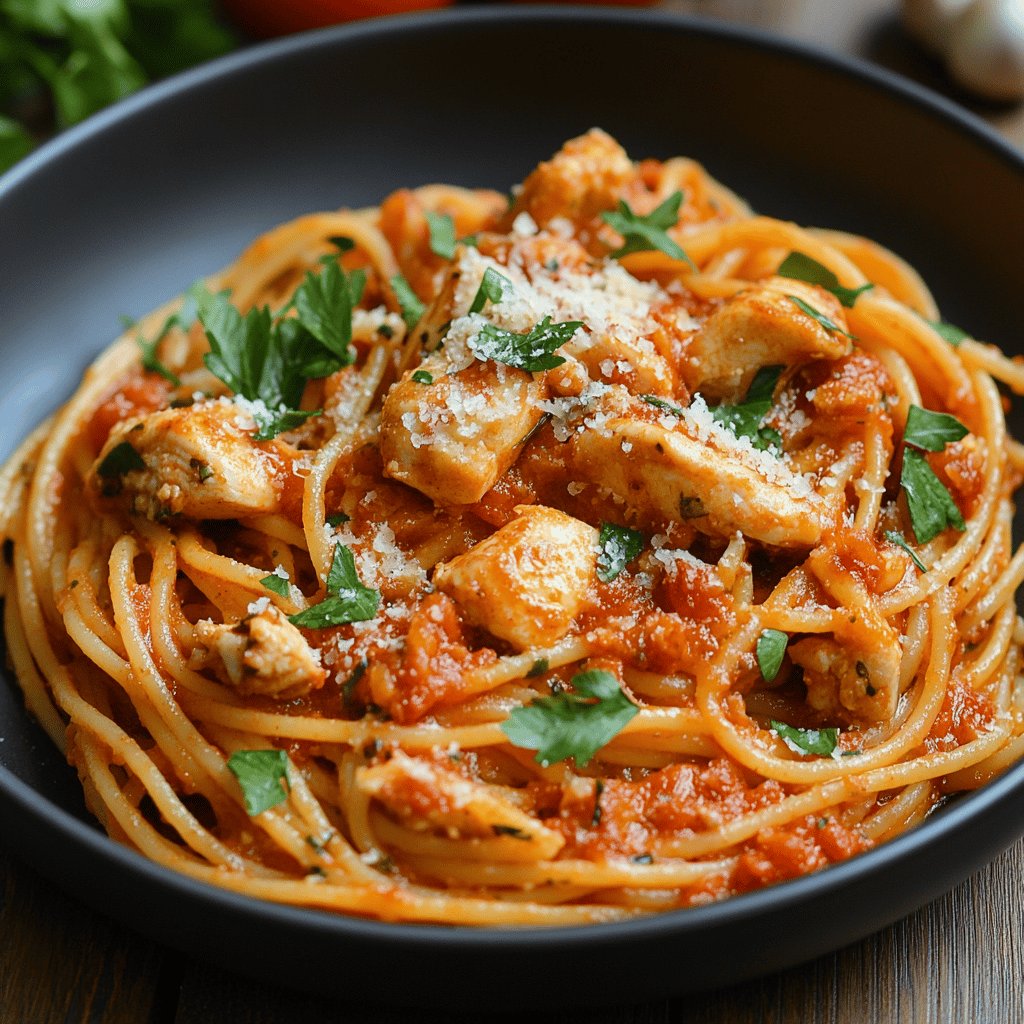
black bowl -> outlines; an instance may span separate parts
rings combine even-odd
[[[1019,297],[1024,291],[1024,160],[990,131],[948,103],[885,73],[746,31],[662,15],[558,8],[476,9],[354,25],[252,49],[145,91],[47,145],[0,181],[3,453],[73,389],[87,361],[115,335],[117,313],[143,313],[230,260],[259,232],[302,211],[376,202],[393,187],[437,181],[506,188],[569,137],[597,124],[617,136],[634,156],[690,154],[767,214],[869,234],[911,260],[935,289],[946,317],[1013,350],[1019,346]],[[923,826],[885,846],[815,875],[716,905],[621,924],[550,930],[451,929],[369,922],[253,901],[176,876],[105,838],[85,814],[73,774],[26,715],[14,681],[0,682],[0,821],[10,848],[81,899],[155,938],[250,975],[373,1001],[469,1006],[497,993],[504,1006],[646,998],[734,982],[824,953],[879,929],[956,884],[1012,842],[1024,821],[1024,766],[944,809]]]

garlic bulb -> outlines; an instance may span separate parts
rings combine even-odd
[[[1024,97],[1024,0],[974,0],[952,27],[946,52],[948,69],[956,80],[970,90],[996,100],[1012,100]]]
[[[948,34],[954,22],[972,4],[973,0],[904,0],[902,14],[904,24],[909,32],[931,52],[940,56],[944,53]]]

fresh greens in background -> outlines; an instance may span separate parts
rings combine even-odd
[[[211,0],[0,0],[0,171],[7,169],[53,131],[68,127],[146,84],[227,52],[237,46],[235,35],[216,18]]]

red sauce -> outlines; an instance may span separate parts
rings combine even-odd
[[[126,381],[96,409],[86,428],[86,435],[94,453],[98,455],[114,426],[125,420],[166,408],[171,387],[168,381],[156,374],[138,373]]]

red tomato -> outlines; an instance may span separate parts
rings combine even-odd
[[[222,6],[228,15],[238,26],[251,35],[263,38],[294,33],[356,19],[396,13],[449,6],[454,0],[223,0]]]

